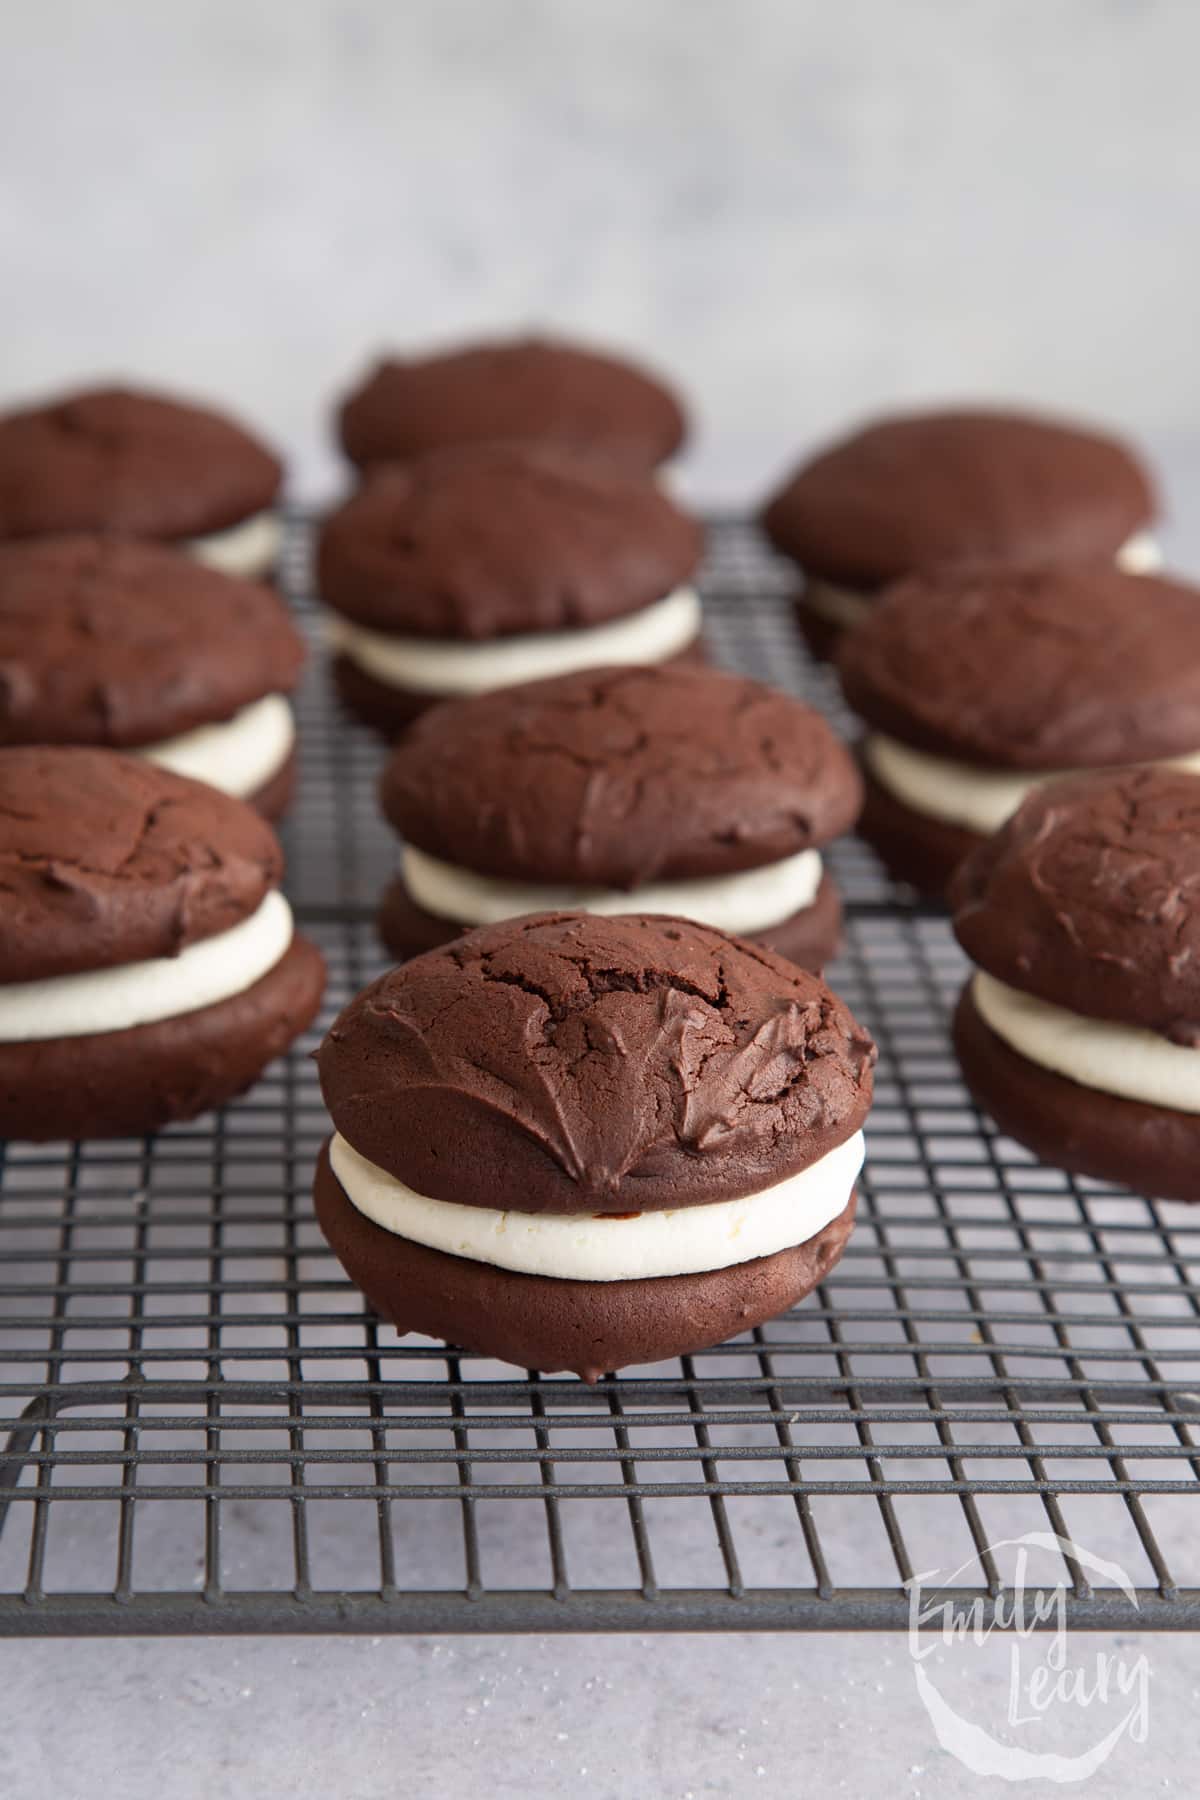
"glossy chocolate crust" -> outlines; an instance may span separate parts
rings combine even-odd
[[[325,964],[316,946],[297,935],[282,960],[249,989],[216,1004],[150,1024],[119,1031],[64,1038],[0,1044],[0,1139],[46,1140],[138,1136],[225,1103],[249,1087],[275,1057],[283,1053],[316,1016],[324,989]]]
[[[693,577],[704,545],[701,528],[650,479],[631,479],[564,459],[543,449],[506,445],[483,445],[438,453],[402,466],[381,469],[325,521],[317,547],[317,582],[323,601],[364,627],[404,636],[477,642],[521,634],[554,632],[609,623],[660,600]]]
[[[842,907],[837,887],[828,874],[824,875],[813,904],[768,930],[750,935],[748,941],[756,942],[804,968],[817,973],[839,953],[842,933]],[[465,928],[429,913],[413,902],[401,875],[396,877],[383,892],[377,920],[379,935],[386,949],[401,962],[450,942],[461,935]],[[630,896],[631,911],[636,908],[636,893]]]
[[[701,1204],[755,1193],[811,1165],[859,1129],[870,1104],[875,1046],[841,1001],[817,978],[758,946],[677,918],[538,914],[479,929],[385,974],[360,993],[335,1021],[317,1055],[324,1098],[337,1128],[360,1154],[423,1194],[456,1202],[536,1213],[636,1212]]]
[[[386,1231],[355,1209],[331,1169],[326,1145],[317,1164],[314,1193],[318,1222],[338,1260],[376,1312],[402,1332],[416,1331],[531,1370],[573,1372],[589,1383],[626,1365],[651,1363],[706,1349],[779,1314],[803,1299],[838,1262],[853,1228],[857,1198],[852,1194],[845,1210],[805,1244],[722,1270],[692,1275],[609,1282],[561,1280],[508,1271],[434,1250]]]
[[[44,538],[0,546],[0,744],[79,743],[120,749],[146,746],[204,725],[220,722],[268,694],[292,691],[303,667],[306,648],[281,597],[268,586],[227,576],[167,547],[89,534]]]
[[[717,876],[759,867],[825,843],[853,826],[862,791],[854,759],[818,712],[777,689],[718,669],[642,666],[588,670],[445,703],[427,713],[399,742],[380,779],[380,800],[385,815],[407,841],[448,863],[502,879],[635,889],[649,881]]]
[[[360,466],[406,459],[436,449],[485,440],[526,440],[546,443],[639,472],[649,471],[681,447],[687,425],[679,400],[660,381],[631,362],[562,342],[530,339],[465,347],[434,355],[381,361],[340,407],[340,439],[348,457]]]
[[[986,767],[1046,771],[1170,757],[1200,750],[1200,590],[1178,582],[1096,566],[1052,571],[999,571],[917,578],[889,590],[839,646],[838,672],[847,701],[871,726],[923,751]]]
[[[380,681],[343,654],[337,654],[331,664],[332,678],[339,701],[347,712],[388,740],[394,739],[416,720],[436,706],[445,703],[447,697],[425,691],[402,689]],[[699,637],[673,657],[651,666],[662,668],[707,666],[709,659],[703,638]]]
[[[1148,476],[1131,449],[1111,437],[1043,417],[985,410],[901,415],[869,425],[804,464],[772,498],[762,518],[771,541],[810,573],[854,589],[871,590],[914,571],[965,562],[1012,561],[1036,565],[1112,559],[1128,538],[1152,520],[1157,506]]]
[[[190,944],[230,929],[255,911],[282,875],[282,851],[272,831],[255,810],[244,802],[135,757],[94,749],[26,747],[0,750],[0,982],[21,982],[174,955]]]
[[[1127,1186],[1138,1192],[1160,1198],[1200,1201],[1200,1115],[1149,1105],[1083,1086],[1036,1064],[1014,1051],[987,1025],[975,1005],[969,982],[960,996],[953,1024],[953,1042],[968,1087],[981,1108],[990,1113],[1000,1128],[1051,1166]]]
[[[944,899],[949,880],[961,861],[985,840],[964,827],[915,811],[884,787],[867,768],[863,768],[864,804],[857,827],[859,835],[870,845],[894,880],[907,883],[929,898]]]
[[[1037,788],[999,832],[982,844],[960,868],[949,891],[956,935],[972,960],[1000,981],[1072,1012],[1144,1027],[1182,1044],[1200,1045],[1200,776],[1171,768],[1143,768],[1068,778]]]
[[[109,388],[78,391],[0,416],[0,538],[16,538],[63,532],[94,531],[165,540],[186,539],[224,530],[274,505],[282,479],[282,465],[272,452],[230,418],[169,397],[133,389]]]

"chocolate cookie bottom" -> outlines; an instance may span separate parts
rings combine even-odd
[[[874,849],[893,879],[908,883],[930,898],[943,899],[948,881],[960,862],[983,840],[982,835],[915,810],[887,790],[861,762],[864,785],[864,804],[857,828],[860,836]]]
[[[284,1051],[315,1017],[325,985],[325,964],[318,949],[297,935],[279,963],[245,991],[207,1007],[127,1030],[53,1039],[0,1043],[0,1139],[47,1140],[139,1136],[173,1121],[188,1119],[229,1100],[252,1085],[268,1063]]]
[[[377,1313],[402,1332],[416,1331],[522,1367],[547,1372],[569,1370],[591,1384],[605,1373],[633,1364],[651,1363],[711,1347],[786,1310],[807,1295],[839,1260],[854,1223],[857,1196],[852,1194],[844,1211],[806,1244],[722,1270],[692,1275],[611,1282],[566,1280],[516,1273],[430,1249],[382,1229],[355,1209],[330,1166],[326,1144],[317,1164],[314,1191],[317,1220],[337,1258]]]
[[[1127,1099],[1076,1083],[1021,1056],[992,1031],[976,1007],[969,982],[960,994],[953,1025],[954,1045],[968,1086],[980,1106],[990,1113],[1002,1130],[1053,1167],[1117,1183],[1157,1198],[1200,1201],[1200,1116]]]
[[[297,780],[297,754],[294,747],[279,768],[260,788],[246,796],[246,801],[263,817],[271,821],[279,819],[289,807],[294,797]]]
[[[442,700],[453,696],[393,687],[369,674],[343,652],[332,658],[332,677],[336,693],[343,707],[354,716],[388,738],[394,737],[408,724]],[[662,666],[703,665],[709,661],[703,638],[699,638],[673,657],[664,659]]]
[[[838,647],[845,633],[845,627],[836,623],[810,604],[802,588],[795,596],[794,605],[796,620],[807,648],[814,659],[819,662],[832,662],[836,660]]]
[[[818,973],[838,952],[841,943],[842,909],[839,891],[830,876],[825,873],[813,903],[770,929],[747,935],[749,940],[763,945],[803,967]],[[468,928],[425,911],[414,902],[401,875],[396,877],[384,891],[377,916],[378,933],[386,949],[401,962],[452,941]],[[630,893],[630,912],[638,911],[637,892]]]

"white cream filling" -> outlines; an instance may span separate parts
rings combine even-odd
[[[988,836],[1004,824],[1038,785],[1081,770],[1018,771],[985,769],[918,751],[883,734],[871,734],[862,745],[864,758],[882,786],[916,812]],[[1150,764],[1200,773],[1200,751]]]
[[[580,911],[608,915],[636,913],[669,913],[736,934],[754,933],[779,924],[813,903],[822,877],[821,855],[812,848],[768,865],[731,874],[675,881],[651,882],[632,890],[580,885],[523,883],[487,876],[440,860],[409,844],[402,850],[403,879],[412,899],[427,912],[462,925],[485,925],[533,912]]]
[[[120,1031],[202,1009],[249,989],[282,959],[293,938],[293,918],[287,902],[277,890],[270,891],[253,914],[229,930],[185,947],[179,955],[34,981],[0,985],[0,1042],[28,1042]]]
[[[972,991],[975,1005],[986,1023],[1009,1047],[1028,1060],[1083,1086],[1125,1098],[1192,1114],[1200,1114],[1200,1050],[1176,1044],[1149,1029],[1082,1016],[1012,988],[979,969],[975,974]]]
[[[144,758],[175,773],[205,782],[242,799],[257,792],[282,768],[295,743],[295,726],[291,707],[284,696],[273,693],[241,709],[228,720],[199,727],[139,751]]]
[[[1164,557],[1155,536],[1147,529],[1133,534],[1117,553],[1115,560],[1119,568],[1128,573],[1137,574],[1155,573],[1164,567]]]
[[[806,605],[816,614],[841,629],[851,629],[869,614],[877,597],[844,587],[818,578],[806,578],[803,598]],[[1155,572],[1163,568],[1163,557],[1157,541],[1151,532],[1144,530],[1132,535],[1115,555],[1116,564],[1127,573],[1142,574]]]
[[[256,579],[270,573],[277,564],[282,546],[283,525],[278,513],[268,510],[252,516],[223,531],[185,541],[180,547],[191,557],[225,574]]]
[[[661,662],[686,649],[699,635],[702,614],[699,598],[693,589],[684,587],[631,615],[596,626],[555,632],[526,634],[477,642],[408,637],[366,628],[336,614],[327,614],[328,639],[333,649],[342,652],[373,678],[393,687],[437,694],[472,694],[603,665],[634,665]]]
[[[560,1279],[614,1281],[692,1274],[733,1266],[807,1242],[844,1210],[864,1160],[864,1138],[860,1131],[810,1167],[768,1189],[740,1199],[627,1217],[523,1213],[470,1206],[422,1196],[360,1155],[337,1133],[330,1143],[332,1169],[354,1207],[384,1230],[437,1250],[512,1271]]]
[[[814,613],[839,629],[851,630],[869,615],[875,603],[875,596],[858,592],[818,578],[805,579],[803,603]]]

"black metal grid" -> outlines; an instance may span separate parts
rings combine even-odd
[[[831,859],[851,903],[847,953],[832,976],[882,1045],[859,1228],[833,1277],[795,1312],[715,1350],[585,1388],[573,1379],[543,1379],[376,1325],[325,1250],[310,1214],[309,1169],[326,1126],[306,1043],[277,1065],[241,1104],[147,1142],[7,1148],[0,1177],[0,1631],[12,1633],[829,1628],[904,1625],[910,1573],[976,1561],[953,1585],[990,1608],[1012,1574],[1011,1554],[987,1547],[1031,1528],[1072,1538],[1127,1571],[1134,1599],[1055,1554],[1041,1579],[1065,1579],[1073,1624],[1200,1626],[1200,1288],[1200,1215],[1048,1171],[985,1125],[964,1095],[945,1029],[962,964],[943,921],[890,890],[867,852],[847,843]],[[332,976],[325,1019],[380,966],[369,910],[395,852],[374,811],[375,746],[335,716],[316,667],[302,697],[303,787],[289,837],[291,893],[300,918],[326,949]],[[807,664],[787,607],[788,577],[743,526],[716,527],[705,583],[710,638],[723,659],[837,707],[828,676]],[[305,550],[296,532],[290,573],[304,609]]]

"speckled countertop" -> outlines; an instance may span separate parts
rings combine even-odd
[[[790,1800],[807,1793],[920,1800],[1026,1792],[1035,1797],[1064,1791],[1043,1780],[1021,1787],[970,1775],[936,1745],[902,1641],[838,1636],[289,1640],[12,1644],[0,1647],[0,1790],[18,1800],[87,1800],[114,1792],[132,1800],[394,1800],[398,1793],[447,1800],[487,1794],[499,1800],[713,1800],[727,1796]],[[1200,1682],[1194,1639],[1143,1640],[1152,1664],[1150,1734],[1146,1745],[1124,1743],[1083,1789],[1089,1800],[1195,1793],[1194,1721]],[[1007,1680],[1007,1647],[994,1639],[956,1693],[984,1717]],[[1132,1658],[1140,1640],[1124,1639],[1121,1654]]]

